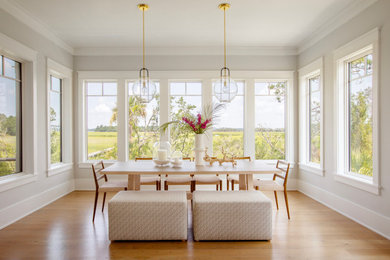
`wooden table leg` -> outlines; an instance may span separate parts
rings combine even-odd
[[[140,190],[140,175],[129,174],[128,177],[128,190]]]
[[[247,174],[246,176],[247,186],[247,190],[254,190],[253,183],[253,175],[251,174]]]
[[[246,184],[247,186],[246,176],[245,174],[239,174],[239,190],[246,190],[247,188],[247,187]]]

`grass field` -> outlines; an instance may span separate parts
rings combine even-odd
[[[108,148],[115,147],[117,143],[117,132],[88,132],[88,154],[99,151],[101,151]]]

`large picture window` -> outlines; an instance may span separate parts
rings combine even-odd
[[[262,160],[285,159],[285,113],[286,91],[287,82],[283,81],[284,82],[256,82],[255,85],[255,158]]]
[[[346,184],[377,194],[379,193],[379,172],[378,168],[379,162],[378,149],[379,145],[378,122],[378,67],[379,63],[378,58],[378,54],[379,30],[375,29],[334,51],[334,56],[336,69],[336,85],[335,89],[336,99],[336,130],[337,136],[335,145],[337,153],[337,172],[335,179]]]
[[[0,176],[4,176],[22,171],[21,166],[22,165],[21,158],[22,154],[21,149],[21,86],[21,63],[4,56],[0,56]]]
[[[116,118],[118,110],[117,105],[117,83],[108,81],[98,82],[100,81],[88,81],[86,84],[86,113],[87,123],[86,127],[87,133],[87,160],[97,160],[101,159],[110,160],[117,160],[117,123]]]
[[[237,81],[238,91],[237,95],[231,102],[226,104],[224,109],[220,116],[214,124],[213,131],[213,155],[218,157],[222,157],[222,148],[231,156],[244,156],[244,133],[243,129],[244,125],[244,94],[245,82],[241,81]],[[215,96],[213,94],[213,104],[218,102]]]
[[[183,116],[187,116],[191,113],[194,114],[201,111],[202,103],[202,82],[170,82],[170,120],[181,120]],[[170,139],[173,150],[180,151],[182,152],[183,156],[187,157],[193,154],[192,150],[194,146],[194,134],[184,131],[179,127],[170,127]]]
[[[50,97],[49,95],[50,104],[49,108],[50,110],[49,114],[50,118],[50,160],[51,164],[54,164],[62,162],[62,79],[56,77],[52,75],[50,77]]]
[[[159,131],[159,114],[160,110],[159,89],[159,83],[155,82],[157,90],[157,93],[154,99],[148,103],[142,103],[133,95],[132,88],[133,82],[128,82],[128,126],[129,148],[129,159],[134,159],[137,157],[153,157],[153,146],[159,139],[160,134]]]

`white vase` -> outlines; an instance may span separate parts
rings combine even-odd
[[[195,158],[195,163],[197,166],[201,166],[204,165],[204,159],[203,159],[205,155],[204,138],[204,134],[195,134],[195,146],[194,150]]]

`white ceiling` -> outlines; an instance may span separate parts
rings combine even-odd
[[[83,48],[116,48],[139,47],[141,43],[141,13],[136,4],[143,1],[122,0],[14,0],[14,4],[47,28],[74,49]],[[227,26],[228,46],[233,47],[296,47],[325,24],[359,0],[230,0],[232,7],[227,12]],[[147,46],[156,48],[167,47],[220,47],[223,43],[223,12],[216,7],[225,0],[146,0],[151,8],[145,13]]]

